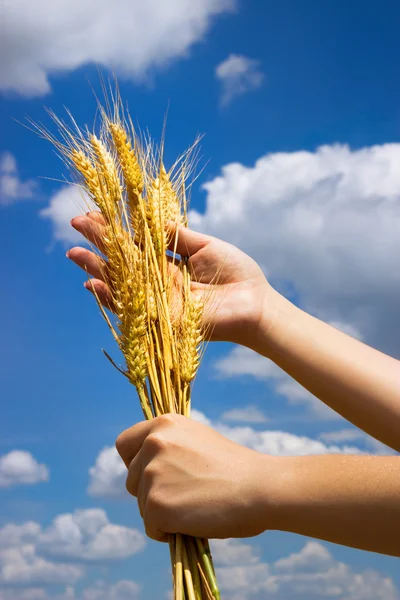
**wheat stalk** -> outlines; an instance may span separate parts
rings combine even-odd
[[[53,114],[60,135],[56,137],[43,128],[39,128],[41,134],[52,142],[76,174],[80,184],[100,211],[105,226],[101,249],[108,259],[102,275],[110,288],[112,315],[103,307],[95,293],[99,308],[124,357],[125,367],[122,372],[136,388],[144,415],[148,419],[170,412],[190,416],[190,391],[200,363],[205,333],[202,328],[203,302],[192,295],[190,273],[186,259],[177,262],[166,253],[172,242],[168,222],[187,226],[186,180],[191,170],[190,154],[186,153],[169,172],[165,168],[161,150],[157,153],[150,142],[141,142],[129,120],[124,119],[121,106],[117,103],[110,117],[102,108],[100,134],[80,130],[73,119],[71,129]],[[220,597],[207,541],[177,534],[169,537],[175,600],[191,600],[216,599]]]

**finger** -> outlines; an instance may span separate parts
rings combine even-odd
[[[182,226],[178,226],[176,223],[169,222],[167,228],[171,236],[171,240],[169,243],[169,250],[174,251],[182,256],[191,256],[211,242],[212,238],[203,234],[194,231]]]
[[[109,310],[114,311],[113,301],[111,293],[109,287],[102,280],[96,279],[90,279],[84,283],[84,287],[90,291],[94,295],[98,298],[102,305],[109,309]]]
[[[126,488],[129,493],[134,496],[138,498],[139,508],[142,518],[143,515],[141,503],[139,497],[139,489],[142,472],[141,456],[139,451],[130,463],[128,469],[128,473],[126,481]]]
[[[67,252],[66,256],[82,269],[95,278],[103,281],[107,263],[93,252],[81,247],[74,247]]]
[[[169,541],[169,534],[166,534],[158,529],[149,521],[145,518],[144,519],[145,530],[146,534],[149,538],[159,542],[165,542]]]
[[[88,218],[96,222],[101,225],[105,225],[105,220],[101,212],[97,211],[90,211],[92,212],[87,212],[86,215]]]
[[[86,216],[79,216],[72,218],[71,223],[72,227],[82,234],[88,241],[96,246],[101,252],[105,253],[104,240],[104,226],[97,221],[93,218]]]
[[[127,429],[119,435],[116,441],[116,448],[118,452],[128,469],[133,460],[139,452],[142,446],[144,441],[151,431],[153,426],[153,421],[142,421]]]
[[[150,434],[155,433],[161,429],[175,424],[181,418],[185,418],[178,415],[166,414],[147,421],[143,421],[136,424],[122,432],[118,437],[116,441],[116,448],[128,469],[131,462],[141,449],[146,439]],[[156,436],[152,436],[152,447],[157,453],[158,447]],[[149,460],[154,452],[148,452],[145,460]]]

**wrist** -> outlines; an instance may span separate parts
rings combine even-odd
[[[273,288],[269,287],[265,292],[262,299],[262,304],[258,319],[249,330],[246,346],[258,353],[271,359],[276,348],[282,345],[284,336],[293,321],[298,310],[293,304]]]
[[[290,519],[290,515],[293,508],[293,502],[296,497],[296,493],[294,481],[294,476],[296,467],[294,463],[295,457],[280,457],[262,454],[258,454],[257,475],[256,484],[254,487],[252,511],[252,518],[257,522],[259,530],[255,535],[268,530],[287,530]]]
[[[272,523],[272,529],[276,530],[296,533],[313,536],[313,522],[317,519],[318,507],[324,495],[325,488],[321,483],[320,473],[315,473],[315,465],[320,462],[318,456],[289,456],[287,457],[278,457],[278,466],[274,483],[273,496],[274,500],[271,517]]]

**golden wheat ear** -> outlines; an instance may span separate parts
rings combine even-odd
[[[118,90],[106,109],[100,107],[100,131],[81,130],[71,116],[72,124],[69,128],[64,122],[51,114],[58,129],[58,138],[40,126],[38,131],[54,145],[75,174],[76,179],[103,216],[102,254],[106,255],[107,267],[104,271],[104,280],[109,287],[114,315],[102,306],[95,289],[93,291],[101,314],[106,322],[123,357],[124,365],[120,368],[107,351],[103,351],[109,362],[135,386],[145,418],[149,419],[172,412],[190,416],[191,387],[196,375],[204,349],[204,329],[203,324],[204,302],[191,293],[191,277],[186,259],[177,260],[176,247],[168,257],[171,236],[167,224],[171,222],[187,227],[187,180],[194,168],[194,152],[185,152],[170,170],[166,169],[163,159],[163,143],[157,152],[151,140],[138,138],[129,115],[124,114]],[[175,600],[218,600],[220,596],[207,541],[177,534],[169,536]]]

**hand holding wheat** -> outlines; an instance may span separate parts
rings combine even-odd
[[[281,480],[279,459],[256,452],[233,442],[202,423],[177,415],[168,414],[151,421],[143,421],[124,431],[117,439],[116,446],[128,470],[126,486],[130,493],[137,498],[148,536],[159,541],[168,541],[168,534],[179,531],[189,535],[212,538],[251,537],[275,526]]]
[[[223,340],[250,346],[249,336],[254,336],[257,325],[261,320],[262,313],[274,292],[260,268],[252,259],[237,248],[216,238],[195,232],[187,228],[179,227],[177,239],[172,234],[171,247],[176,246],[177,254],[189,258],[188,265],[191,275],[191,292],[204,302],[203,324],[208,332],[211,340]],[[104,280],[105,263],[93,252],[82,247],[75,247],[68,251],[67,256],[75,263],[94,278],[85,286],[95,292],[102,303],[108,307],[112,306],[111,292]],[[104,251],[104,224],[100,213],[92,212],[84,216],[77,216],[72,221],[72,226],[100,250]],[[171,234],[175,233],[174,223],[170,223]],[[171,269],[177,269],[176,265],[171,264]]]

